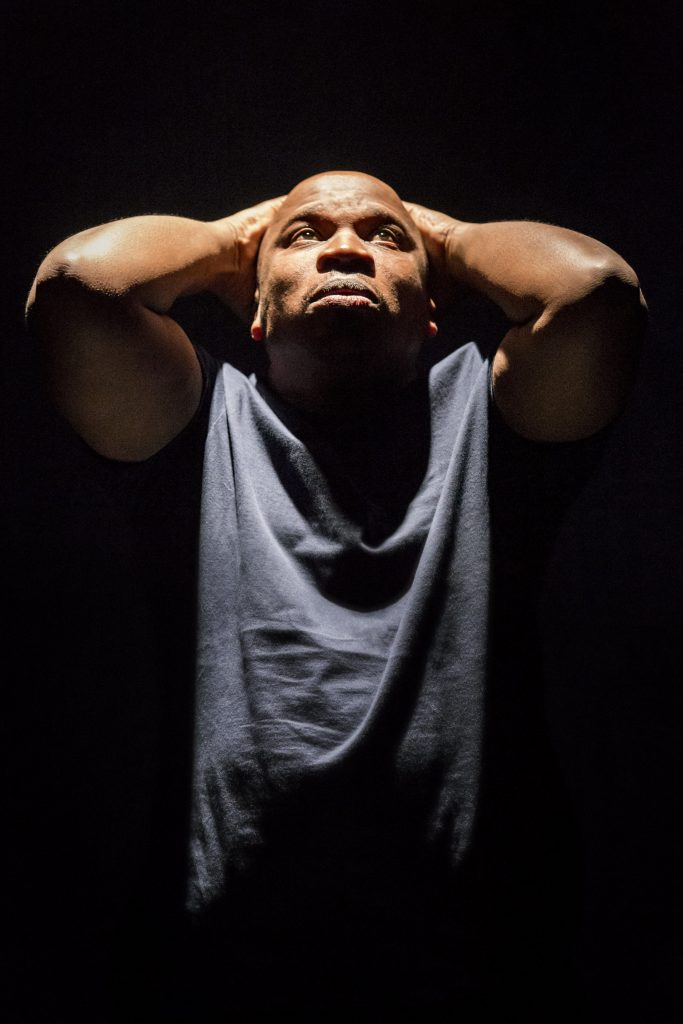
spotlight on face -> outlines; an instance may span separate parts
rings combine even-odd
[[[394,190],[374,177],[355,172],[327,172],[302,181],[290,192],[264,237],[259,254],[257,306],[251,330],[265,339],[271,363],[276,363],[280,373],[288,356],[300,365],[302,358],[314,364],[324,361],[340,369],[352,365],[356,371],[400,382],[414,374],[418,351],[426,337],[433,335],[433,307],[427,291],[427,259],[420,233]]]

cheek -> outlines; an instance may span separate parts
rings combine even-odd
[[[295,295],[303,290],[306,278],[306,272],[304,268],[290,261],[286,267],[274,266],[266,282],[266,296],[270,298],[273,303],[280,303],[289,297]]]
[[[413,311],[421,313],[428,309],[428,295],[421,281],[415,278],[409,279],[402,278],[392,283],[392,291],[396,298],[396,300],[403,312]]]
[[[398,297],[402,301],[409,301],[424,300],[426,295],[425,281],[420,268],[413,259],[408,258],[408,254],[402,254],[407,258],[395,259],[384,259],[378,269],[386,282],[387,290]]]
[[[264,285],[261,295],[260,307],[262,324],[268,331],[272,330],[280,319],[286,319],[299,312],[304,304],[302,296],[302,275],[290,273],[286,276],[270,274]]]

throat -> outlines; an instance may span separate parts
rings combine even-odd
[[[370,422],[375,418],[383,420],[401,405],[406,390],[416,381],[417,371],[400,375],[359,372],[357,367],[349,368],[349,372],[340,372],[340,368],[324,366],[319,370],[309,368],[298,373],[277,374],[272,366],[267,378],[267,385],[280,400],[301,413],[322,423],[328,422],[341,427],[345,424],[354,425],[359,419]]]

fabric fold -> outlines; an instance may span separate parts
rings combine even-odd
[[[283,819],[309,829],[312,806],[346,806],[366,779],[365,811],[353,822],[318,813],[316,843],[325,849],[355,847],[347,829],[357,827],[365,857],[386,844],[387,807],[392,807],[392,827],[421,828],[415,842],[444,851],[453,871],[466,853],[476,811],[488,641],[490,554],[487,472],[489,366],[471,342],[434,367],[424,384],[429,418],[425,447],[406,444],[405,471],[419,482],[398,524],[383,516],[383,484],[357,476],[349,437],[319,436],[267,400],[267,391],[226,364],[217,378],[205,454],[200,541],[196,707],[189,910],[198,916],[224,901],[273,839],[273,821],[284,843]],[[403,486],[401,458],[388,457],[386,490],[391,496]],[[375,535],[371,545],[361,497],[370,489]],[[405,399],[414,406],[421,398],[415,391]],[[382,449],[369,453],[382,466]],[[364,424],[357,431],[362,446]]]

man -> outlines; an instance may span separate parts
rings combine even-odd
[[[89,230],[62,243],[43,261],[27,307],[55,402],[88,445],[109,461],[152,465],[190,435],[202,437],[193,457],[203,457],[197,636],[194,777],[187,910],[191,921],[186,1019],[205,1019],[237,1007],[296,1009],[299,1015],[393,1007],[472,1011],[491,998],[530,999],[533,970],[521,976],[504,905],[495,903],[506,884],[486,839],[486,818],[507,813],[490,795],[491,738],[500,727],[490,713],[489,661],[490,545],[488,480],[490,436],[555,450],[596,437],[623,410],[635,373],[646,305],[634,271],[606,245],[568,229],[527,222],[470,224],[401,200],[387,184],[357,172],[330,172],[301,181],[288,195],[208,224],[170,217],[137,217]],[[260,379],[211,362],[169,315],[177,298],[210,290],[249,323],[253,341],[265,345],[269,371]],[[490,364],[469,344],[424,374],[420,351],[437,330],[435,317],[467,288],[479,290],[500,307],[511,324]]]
[[[375,277],[375,251],[381,253],[378,270],[395,266],[398,281],[388,280],[389,295],[377,301],[328,300],[306,316],[292,309],[292,324],[306,323],[306,331],[329,321],[327,303],[355,324],[382,318],[389,334],[370,376],[371,381],[400,383],[409,378],[420,342],[436,330],[430,313],[425,260],[428,253],[434,275],[435,293],[445,304],[460,283],[478,288],[499,305],[514,324],[499,347],[493,364],[494,398],[509,425],[524,436],[541,441],[565,441],[588,436],[612,420],[622,406],[630,386],[645,303],[632,267],[602,243],[565,229],[530,223],[467,224],[414,205],[405,208],[394,192],[368,176],[338,172],[304,181],[283,200],[271,201],[207,225],[178,218],[138,217],[82,232],[54,249],[42,264],[29,297],[28,312],[40,336],[55,397],[66,416],[92,447],[111,459],[142,460],[157,451],[185,426],[197,407],[202,377],[190,343],[167,313],[178,298],[204,290],[213,291],[242,316],[248,316],[254,295],[255,259],[263,233],[267,234],[260,262],[267,275],[283,244],[273,244],[276,228],[299,208],[329,194],[330,210],[314,216],[326,224],[319,241],[332,242],[320,268],[316,248],[300,261],[295,247],[291,273],[330,274],[327,263],[358,264],[360,277]],[[276,333],[271,346],[271,379],[284,398],[294,397],[304,408],[319,407],[330,392],[349,393],[340,358],[321,362],[315,349],[291,342],[287,360],[281,360]],[[380,204],[379,217],[352,211],[373,226],[398,218],[401,243],[390,241],[390,228],[381,246],[369,251],[350,214],[332,235],[329,225],[341,220],[339,208],[352,201]],[[423,308],[411,310],[413,339],[396,345],[398,304],[420,300]],[[252,323],[252,337],[269,339],[269,297],[266,293]],[[295,392],[290,379],[302,364],[305,377]],[[276,304],[274,332],[281,330],[282,312]],[[279,283],[276,300],[288,286]],[[57,312],[68,307],[68,320]]]

